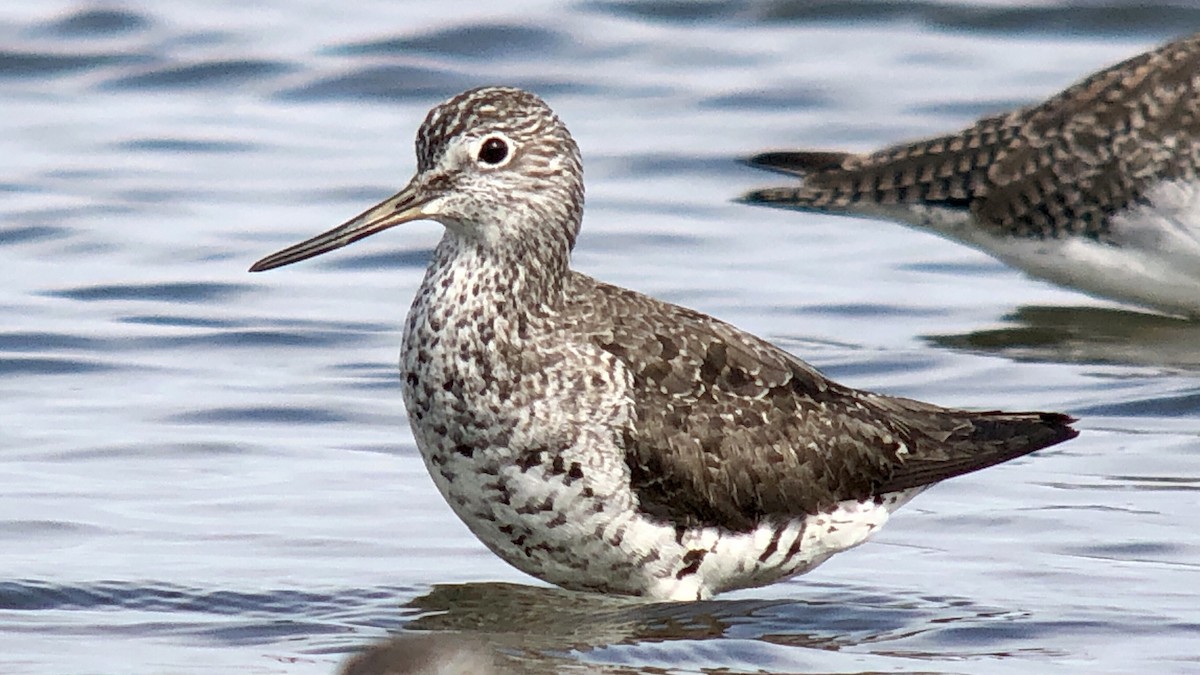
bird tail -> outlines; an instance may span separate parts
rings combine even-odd
[[[847,160],[855,156],[851,153],[836,151],[776,151],[758,154],[742,161],[748,166],[771,171],[803,179],[827,172],[845,172]],[[801,210],[818,210],[832,212],[843,212],[847,210],[843,205],[836,205],[831,202],[829,191],[816,186],[810,180],[795,186],[762,188],[745,193],[736,202]]]
[[[1041,412],[1013,413],[999,411],[977,412],[959,411],[957,415],[944,418],[949,424],[940,428],[932,427],[913,429],[933,442],[926,450],[918,452],[880,488],[881,493],[926,485],[948,478],[984,469],[1075,438],[1079,432],[1070,425],[1077,420],[1065,414]]]
[[[814,172],[843,168],[846,160],[851,157],[852,153],[837,151],[776,151],[763,153],[745,159],[744,163],[750,167],[774,171],[788,175],[799,176]]]

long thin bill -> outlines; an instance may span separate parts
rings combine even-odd
[[[428,201],[428,196],[421,193],[415,179],[401,191],[340,226],[265,257],[250,267],[250,272],[259,272],[291,264],[340,248],[358,240],[397,225],[427,217],[423,208]]]

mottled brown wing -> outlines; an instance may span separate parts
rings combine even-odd
[[[1132,58],[1086,78],[1041,105],[1022,111],[1020,133],[989,169],[986,197],[973,207],[981,222],[1025,236],[1084,235],[1104,240],[1110,227],[1110,217],[1116,212],[1144,199],[1148,190],[1159,181],[1195,177],[1200,166],[1200,33]]]
[[[1086,78],[1042,104],[983,119],[958,133],[891,147],[866,155],[819,152],[771,152],[748,159],[750,165],[803,176],[803,185],[753,191],[741,197],[744,202],[832,212],[855,213],[856,206],[917,204],[972,211],[981,223],[1000,233],[1039,238],[1078,234],[1104,238],[1112,213],[1143,198],[1155,180],[1195,176],[1200,165],[1200,35],[1195,35],[1132,58]]]
[[[853,212],[857,204],[934,204],[949,208],[967,208],[987,187],[989,166],[1016,135],[1019,123],[1012,114],[985,119],[958,133],[890,147],[868,155],[819,151],[783,151],[760,154],[747,160],[750,165],[804,177],[801,185],[752,191],[741,198],[745,202],[835,212]]]
[[[626,458],[644,511],[681,525],[716,525],[744,531],[768,516],[793,516],[831,508],[836,502],[919,486],[995,464],[1074,436],[1066,416],[1038,413],[1024,414],[974,413],[946,410],[919,402],[864,393],[833,383],[799,360],[768,343],[704,315],[576,275],[576,283],[588,286],[589,306],[575,308],[590,340],[618,358],[632,372],[637,423],[625,431]]]

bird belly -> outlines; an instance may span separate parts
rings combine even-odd
[[[994,254],[1000,260],[1023,270],[1033,277],[1076,289],[1093,296],[1157,310],[1169,314],[1200,317],[1200,256],[1189,261],[1160,251],[1132,248],[1121,248],[1092,240],[1012,242],[1002,247],[998,246]]]
[[[810,571],[836,554],[864,543],[888,521],[890,514],[926,488],[922,487],[887,494],[864,500],[845,500],[824,511],[795,518],[766,521],[748,533],[732,533],[714,528],[702,528],[690,531],[685,539],[690,551],[707,550],[694,581],[682,577],[661,580],[662,594],[674,599],[699,599],[688,596],[693,585],[697,585],[700,599],[722,592],[765,585]]]
[[[656,579],[669,573],[681,555],[673,544],[674,530],[645,522],[635,510],[628,487],[599,472],[580,469],[581,463],[571,460],[524,463],[507,456],[507,448],[488,448],[470,459],[450,455],[433,443],[422,443],[422,454],[436,485],[452,509],[484,545],[509,564],[530,575],[568,589],[645,596]]]
[[[749,532],[733,532],[717,527],[680,528],[639,511],[627,483],[609,482],[606,478],[586,473],[572,480],[570,468],[564,473],[551,462],[524,469],[510,462],[479,462],[423,450],[431,475],[450,506],[480,541],[499,557],[525,573],[567,589],[629,595],[657,601],[701,601],[723,591],[760,586],[809,571],[835,554],[865,542],[888,521],[889,514],[921,490],[913,489],[863,501],[849,500],[818,514],[763,523]]]
[[[854,209],[859,216],[897,220],[972,247],[1034,277],[1099,297],[1184,316],[1200,316],[1200,181],[1180,181],[1164,182],[1148,192],[1143,202],[1112,216],[1108,235],[1103,240],[1071,234],[1048,238],[1032,238],[994,231],[980,224],[968,211],[925,205],[873,205]]]
[[[1033,276],[1078,289],[1098,297],[1104,297],[1177,315],[1200,316],[1200,183],[1193,181],[1164,182],[1147,193],[1145,202],[1112,216],[1107,241],[1079,237],[1039,240],[996,239],[992,253],[1001,260],[1023,269]]]
[[[1182,316],[1200,316],[1200,183],[1195,180],[1175,180],[1162,183],[1147,192],[1142,202],[1111,216],[1108,234],[1101,240],[1068,233],[1055,238],[1035,239],[991,232],[972,220],[959,222],[954,219],[931,219],[924,225],[936,221],[940,227],[929,227],[946,237],[974,247],[1031,276],[1092,295]]]
[[[1043,255],[1034,259],[1037,268],[1030,268],[1030,273],[1062,284],[1074,286],[1091,294],[1156,309],[1166,313],[1196,317],[1200,315],[1200,181],[1166,181],[1146,193],[1145,201],[1111,217],[1109,241],[1103,242],[1082,238],[1064,240],[1055,255],[1062,260],[1057,264]]]

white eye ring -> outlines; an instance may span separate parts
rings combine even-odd
[[[493,133],[472,144],[472,157],[478,165],[487,168],[498,168],[508,164],[514,153],[514,144],[506,135],[498,133]]]

